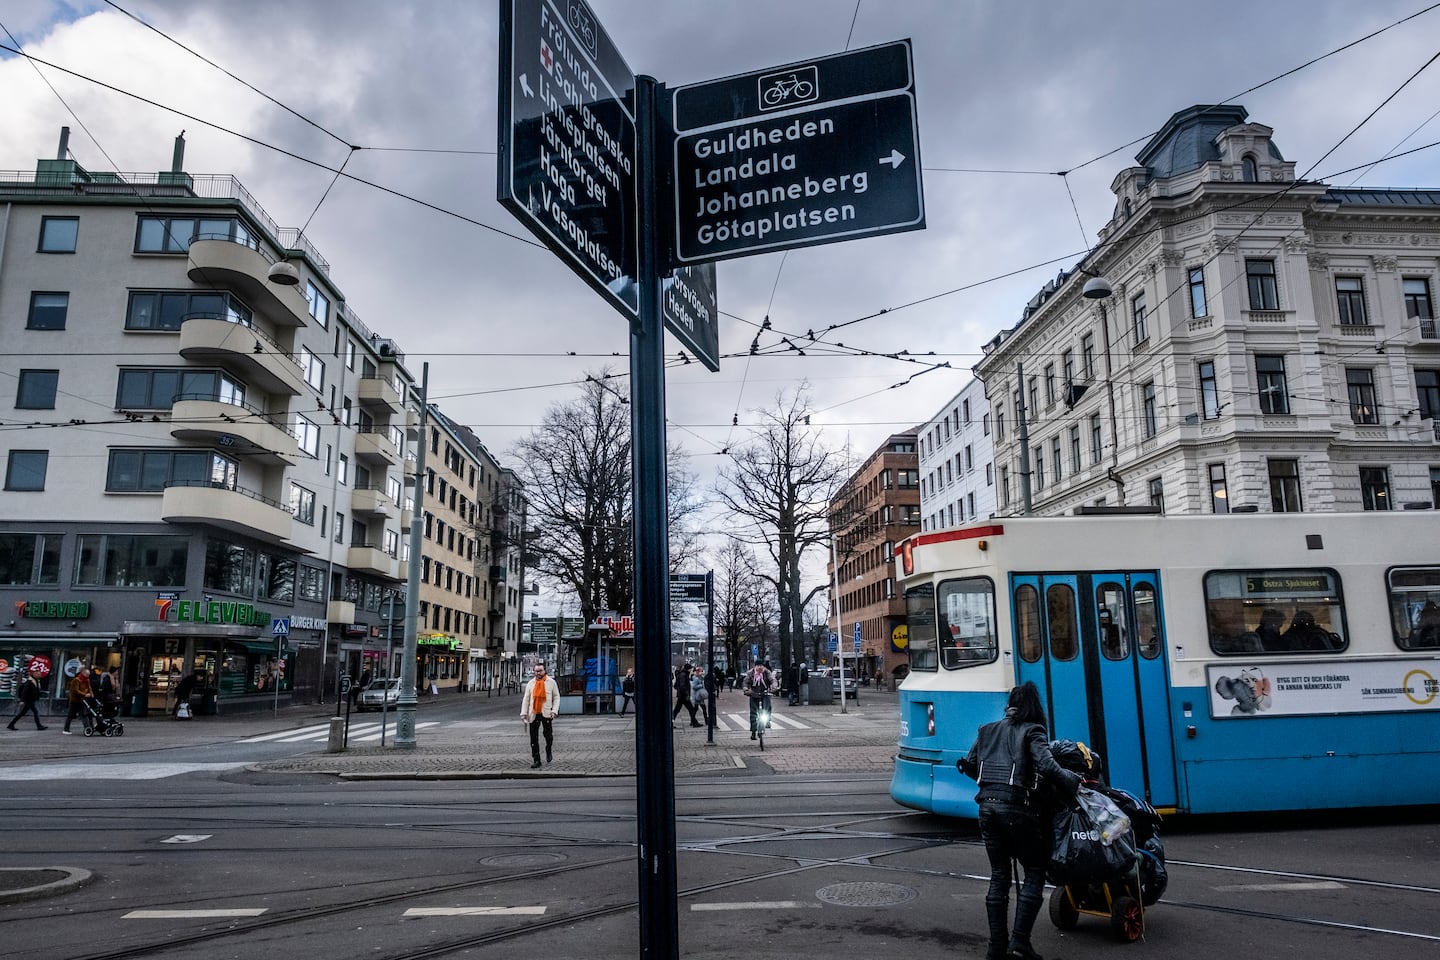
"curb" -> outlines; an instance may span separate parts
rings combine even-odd
[[[44,872],[56,872],[66,874],[62,878],[33,886],[0,892],[0,904],[17,902],[42,898],[81,887],[93,881],[96,877],[87,869],[59,866],[41,867],[0,867],[0,873],[17,872],[39,873]]]

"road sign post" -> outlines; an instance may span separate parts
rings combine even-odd
[[[289,617],[283,618],[272,618],[272,635],[276,640],[276,667],[275,674],[271,679],[273,690],[273,698],[272,715],[278,717],[278,703],[280,683],[284,673],[283,665],[284,661],[283,653],[284,643],[289,634],[291,621]]]

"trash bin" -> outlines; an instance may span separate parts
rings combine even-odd
[[[811,705],[828,705],[832,703],[834,694],[834,680],[828,676],[822,677],[812,677],[808,682],[808,698],[807,702]]]
[[[202,694],[199,715],[206,716],[215,716],[218,712],[218,703],[217,692],[213,690],[207,690]]]
[[[146,690],[141,689],[133,692],[127,702],[127,716],[139,718],[148,716],[148,694]]]

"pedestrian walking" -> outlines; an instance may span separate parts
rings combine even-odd
[[[74,718],[82,714],[85,702],[93,699],[93,691],[87,671],[82,666],[73,678],[67,682],[66,687],[69,703],[69,709],[63,726],[62,733],[67,735],[71,734],[71,724]]]
[[[547,675],[545,664],[535,663],[533,677],[526,685],[522,695],[521,718],[528,727],[532,757],[532,770],[541,768],[539,739],[542,728],[545,742],[545,763],[553,762],[553,720],[558,712],[559,702],[559,690],[555,680]]]
[[[619,715],[624,717],[628,708],[635,702],[636,682],[633,668],[628,668],[621,682],[622,706]]]
[[[987,960],[1042,960],[1030,942],[1031,930],[1042,906],[1046,869],[1053,844],[1051,820],[1041,801],[1040,788],[1043,779],[1072,797],[1082,778],[1058,765],[1050,752],[1041,697],[1035,684],[1029,681],[1011,689],[1003,719],[982,726],[968,755],[957,762],[958,769],[978,782],[979,828],[991,869],[986,905],[989,928]],[[1008,890],[1012,877],[1012,860],[1018,860],[1025,874],[1017,899],[1013,930],[1008,928]]]
[[[47,729],[40,721],[37,705],[40,694],[40,687],[28,670],[28,662],[23,662],[19,665],[22,672],[15,694],[21,705],[20,709],[8,724],[8,729],[12,731],[16,730],[16,723],[25,716],[27,712],[33,715],[37,730],[43,730]]]
[[[709,719],[707,704],[708,699],[705,686],[705,681],[701,670],[697,667],[691,672],[690,681],[690,687],[692,726],[708,725]],[[705,720],[705,724],[699,724],[694,721],[694,717],[697,711]]]
[[[792,660],[790,665],[785,672],[784,682],[788,698],[788,704],[794,706],[799,704],[799,664]]]
[[[684,664],[676,668],[673,686],[675,697],[675,704],[672,713],[672,721],[677,718],[683,708],[689,711],[691,726],[701,726],[696,719],[696,710],[691,698],[691,687],[689,678],[690,664]]]

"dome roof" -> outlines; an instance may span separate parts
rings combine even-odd
[[[1136,157],[1137,161],[1148,169],[1152,178],[1161,179],[1173,177],[1195,169],[1207,162],[1221,159],[1216,143],[1220,132],[1244,122],[1249,114],[1243,106],[1235,105],[1196,105],[1174,114]],[[1282,159],[1272,144],[1269,151],[1275,159]]]

